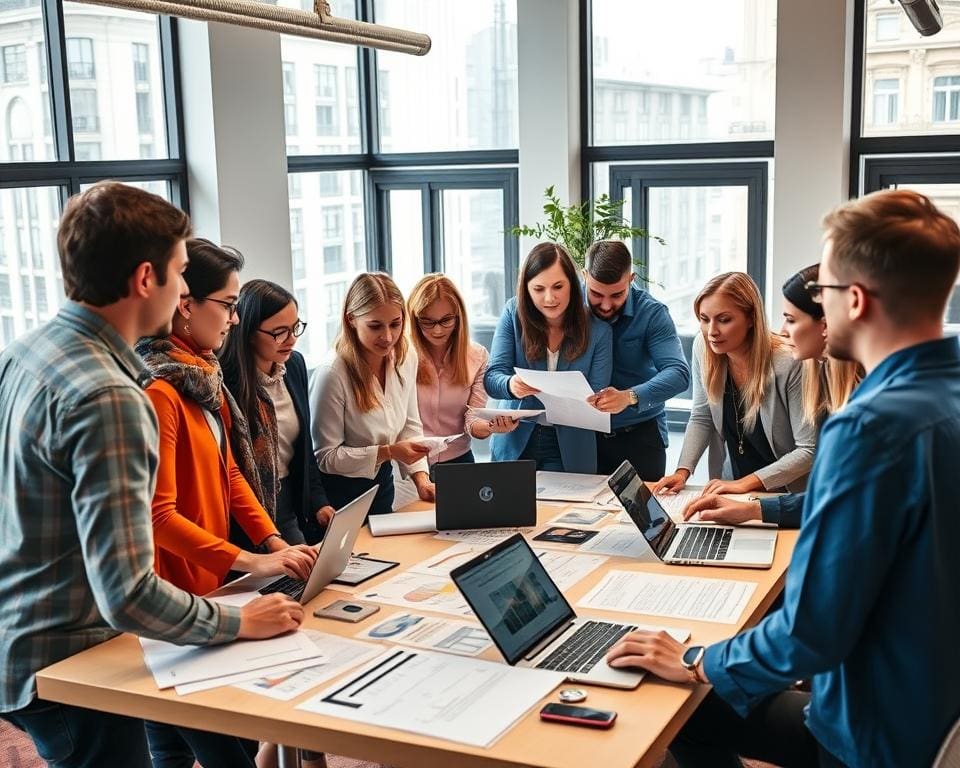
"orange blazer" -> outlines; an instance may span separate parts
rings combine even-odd
[[[156,548],[155,567],[158,574],[183,589],[201,595],[220,587],[241,549],[228,541],[230,517],[234,518],[253,543],[258,543],[278,531],[236,465],[227,439],[226,461],[222,456],[217,442],[200,405],[163,380],[154,380],[146,390],[159,419],[160,453],[157,483],[152,505],[153,528]],[[231,425],[229,407],[225,399],[219,414],[228,436]]]

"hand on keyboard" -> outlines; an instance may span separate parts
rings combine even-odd
[[[665,631],[654,632],[638,630],[628,634],[609,650],[606,658],[610,666],[616,668],[638,668],[647,670],[666,680],[685,683],[693,682],[691,673],[682,666],[681,661],[686,646],[678,641]]]
[[[689,503],[683,511],[683,520],[688,520],[698,513],[702,522],[714,522],[732,525],[737,525],[752,520],[760,520],[762,516],[759,501],[739,501],[712,494],[702,496]]]
[[[256,599],[242,607],[240,628],[238,639],[264,639],[297,629],[303,621],[304,611],[300,604],[285,595],[271,594]]]
[[[286,575],[301,580],[307,580],[317,556],[317,551],[313,548],[306,545],[296,545],[267,554],[240,553],[234,567],[257,576]]]

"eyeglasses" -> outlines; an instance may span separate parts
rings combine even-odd
[[[227,309],[229,317],[233,317],[237,312],[238,306],[238,301],[230,302],[209,297],[201,300],[204,301],[211,301],[221,305],[222,306]]]
[[[848,284],[820,284],[814,281],[808,281],[804,287],[809,292],[812,302],[821,303],[823,299],[822,290],[827,289],[847,290],[854,285],[854,283]]]
[[[259,328],[258,331],[272,337],[277,345],[282,344],[289,340],[291,335],[295,338],[300,337],[304,332],[308,324],[299,320],[293,326],[271,331]]]
[[[433,320],[425,318],[417,318],[417,322],[421,329],[427,331],[432,330],[439,325],[442,329],[448,329],[454,326],[458,318],[456,314],[451,314],[437,320]]]

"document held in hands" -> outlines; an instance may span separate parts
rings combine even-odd
[[[527,385],[541,391],[537,396],[545,407],[547,420],[552,424],[569,426],[606,433],[610,431],[610,414],[601,412],[588,403],[586,399],[595,394],[581,371],[544,371],[529,369],[515,368],[516,373]]]

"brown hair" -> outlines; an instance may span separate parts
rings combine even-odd
[[[863,377],[863,369],[855,362],[828,358],[822,362],[811,358],[803,362],[802,383],[803,418],[807,423],[815,424],[844,407],[851,394]]]
[[[773,350],[781,345],[781,339],[770,332],[765,315],[759,290],[750,276],[742,272],[727,272],[712,278],[704,287],[694,301],[695,314],[699,322],[701,302],[709,296],[719,294],[726,296],[746,315],[751,324],[747,339],[750,348],[748,377],[743,391],[744,407],[744,430],[752,430],[765,392],[768,379],[772,372]],[[713,352],[708,344],[704,344],[702,374],[704,386],[711,404],[721,402],[725,391],[727,367],[723,358],[727,357]]]
[[[408,299],[407,306],[410,322],[410,335],[421,361],[418,368],[417,382],[427,384],[432,382],[431,368],[423,364],[423,360],[429,353],[429,343],[418,323],[419,316],[435,301],[445,299],[453,305],[457,319],[457,326],[450,340],[450,360],[453,368],[452,383],[461,386],[470,385],[467,356],[470,345],[469,329],[464,301],[452,281],[443,274],[433,273],[425,276],[415,285]]]
[[[528,360],[538,360],[546,357],[548,331],[546,320],[529,295],[527,285],[533,278],[556,263],[560,264],[570,284],[570,299],[563,318],[564,337],[561,346],[565,359],[574,360],[584,353],[589,343],[589,321],[576,268],[570,256],[562,246],[554,243],[542,243],[535,246],[528,255],[519,276],[517,290],[517,310],[523,339],[524,353]]]
[[[840,206],[824,217],[825,239],[832,243],[831,264],[838,279],[844,282],[863,281],[868,290],[878,296],[887,314],[892,320],[909,322],[942,317],[960,267],[960,229],[954,220],[940,211],[926,196],[910,190],[899,189],[879,191]]]
[[[362,412],[368,412],[381,405],[371,385],[375,374],[366,363],[357,333],[350,323],[350,319],[360,317],[387,304],[392,304],[400,308],[402,325],[400,336],[393,349],[393,363],[396,374],[400,379],[400,368],[406,356],[408,344],[405,332],[406,326],[406,312],[402,294],[390,276],[384,273],[361,273],[351,284],[345,296],[341,319],[341,330],[335,341],[335,353],[344,360],[356,403]]]
[[[151,264],[161,286],[166,283],[167,267],[175,245],[190,236],[191,228],[187,215],[158,196],[138,188],[113,181],[104,181],[73,197],[67,203],[58,231],[58,248],[66,296],[72,300],[99,306],[111,304],[128,295],[129,281],[136,269],[145,261]]]
[[[616,283],[623,279],[625,275],[631,271],[633,266],[633,261],[629,251],[623,242],[615,240],[602,240],[593,243],[588,249],[585,259],[589,275],[595,280],[608,285]]]

